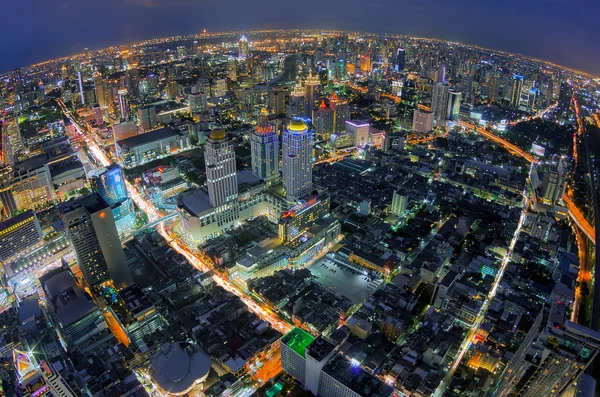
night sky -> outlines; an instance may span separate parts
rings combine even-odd
[[[373,31],[432,37],[518,52],[582,70],[600,76],[600,0],[366,0],[92,0],[2,0],[0,73],[39,61],[79,52],[86,47],[93,49],[151,38],[200,32],[205,28],[210,31],[233,30],[248,30],[262,28],[322,28]]]

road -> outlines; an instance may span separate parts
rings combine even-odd
[[[502,279],[504,273],[512,255],[514,248],[519,236],[527,211],[526,197],[524,197],[524,203],[520,218],[516,229],[510,242],[508,251],[503,259],[498,273],[485,301],[480,310],[475,323],[469,330],[459,349],[453,364],[449,370],[441,383],[432,395],[432,397],[441,397],[450,383],[455,372],[462,359],[472,342],[481,323],[484,319],[488,309],[495,296],[498,287]]]

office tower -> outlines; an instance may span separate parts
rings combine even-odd
[[[43,243],[43,233],[35,211],[29,210],[13,217],[0,223],[0,262],[4,267],[6,273],[11,274],[12,270],[9,266],[11,262],[21,256],[25,255]]]
[[[371,62],[371,58],[367,56],[363,55],[362,54],[359,58],[359,69],[363,72],[367,74],[371,72],[372,68]]]
[[[94,114],[94,120],[96,124],[96,125],[102,125],[104,123],[103,116],[103,111],[99,104],[98,105],[97,103],[92,106],[92,110]]]
[[[56,371],[52,365],[44,361],[37,363],[34,357],[23,351],[14,349],[13,352],[13,363],[15,367],[18,381],[21,387],[23,397],[53,397],[57,396],[64,397],[75,397],[77,396],[60,374]]]
[[[433,126],[434,116],[433,112],[429,112],[418,109],[414,112],[413,119],[412,130],[419,133],[427,133],[433,130]]]
[[[235,154],[233,144],[224,130],[212,130],[206,144],[204,153],[205,157],[206,171],[209,199],[212,206],[216,208],[226,204],[234,202],[238,196],[238,189]]]
[[[513,79],[513,88],[512,92],[511,101],[510,103],[512,107],[517,108],[518,108],[521,100],[521,94],[523,90],[524,77],[514,74]]]
[[[556,201],[559,196],[559,192],[561,191],[562,179],[562,173],[557,166],[550,165],[544,172],[541,188],[541,195],[544,200],[549,204],[553,205]]]
[[[127,97],[128,95],[128,90],[126,89],[120,89],[122,90],[118,90],[119,112],[121,120],[125,120],[129,119],[129,102]]]
[[[400,48],[398,48],[395,53],[394,55],[393,66],[395,72],[400,72],[404,71],[405,65],[405,53],[404,49]]]
[[[189,109],[192,115],[196,115],[200,113],[205,110],[206,110],[207,106],[207,99],[205,94],[199,92],[197,93],[188,94]]]
[[[574,384],[593,362],[600,348],[600,333],[583,326],[567,320],[564,324],[556,324],[550,320],[540,329],[539,325],[540,321],[536,322],[515,354],[512,360],[508,365],[496,392],[495,397],[536,397],[540,396],[551,397],[562,396],[565,391]]]
[[[449,95],[446,115],[446,119],[456,121],[459,119],[460,109],[462,94],[459,92],[453,91],[449,91]]]
[[[323,100],[318,109],[314,111],[313,122],[317,134],[319,135],[321,140],[325,141],[329,140],[331,135],[334,131],[334,113],[333,109],[327,106]]]
[[[99,194],[102,199],[111,207],[117,229],[120,234],[130,229],[133,225],[135,221],[135,214],[133,204],[129,196],[126,186],[124,174],[120,166],[114,164],[104,168],[100,169],[91,176],[90,183],[93,191]]]
[[[402,92],[400,105],[398,107],[398,116],[400,120],[402,128],[407,129],[411,129],[412,125],[414,112],[418,107],[418,90],[415,81],[411,79],[407,80],[402,88]]]
[[[318,98],[318,91],[320,84],[318,76],[313,76],[311,69],[305,83],[305,116],[308,118],[313,118],[313,113],[315,106],[315,102]]]
[[[369,123],[364,122],[359,120],[355,120],[351,121],[346,121],[346,132],[353,134],[354,138],[354,145],[357,147],[362,147],[366,146],[369,142],[369,131],[370,127]]]
[[[432,99],[431,110],[434,114],[434,118],[437,123],[446,118],[447,108],[448,108],[449,90],[449,85],[439,82],[433,85]]]
[[[382,147],[383,153],[390,153],[399,151],[404,150],[406,135],[404,132],[390,132],[385,134],[383,141]]]
[[[567,81],[563,81],[560,86],[559,96],[558,101],[557,107],[557,111],[559,115],[559,118],[562,118],[568,110],[570,106],[571,101],[573,94],[573,89],[571,85]]]
[[[334,113],[334,133],[342,132],[346,131],[346,122],[350,120],[350,108],[347,99],[343,98],[339,98],[335,92],[332,96],[330,103],[330,106]]]
[[[138,118],[143,132],[147,132],[155,128],[158,124],[158,120],[156,111],[156,107],[152,105],[148,105],[138,109]]]
[[[305,95],[300,84],[297,84],[292,92],[288,98],[288,102],[286,106],[286,117],[291,118],[297,116],[304,117],[305,115],[304,106],[305,108]]]
[[[274,113],[277,115],[285,114],[286,108],[285,109],[286,103],[286,99],[288,92],[284,90],[276,90],[271,93],[271,103]]]
[[[298,120],[293,120],[283,134],[282,141],[282,160],[283,184],[288,201],[293,201],[311,192],[312,188],[312,151],[313,141],[311,133],[303,122]]]
[[[407,209],[408,201],[408,197],[405,193],[398,191],[394,191],[393,196],[392,203],[390,209],[392,213],[398,216],[403,216]]]
[[[445,83],[446,81],[446,66],[442,64],[435,73],[435,82],[438,83]]]
[[[251,136],[251,143],[252,173],[257,177],[265,181],[267,185],[271,185],[271,183],[279,178],[279,138],[272,125],[268,124],[259,124]]]
[[[116,288],[122,288],[132,283],[131,275],[128,268],[126,258],[120,241],[111,208],[99,194],[95,193],[85,197],[63,203],[59,207],[59,211],[67,232],[70,241],[74,249],[78,264],[88,285],[92,287],[98,287],[112,279]]]
[[[238,58],[242,59],[246,59],[247,58],[249,54],[249,49],[248,40],[243,34],[238,42]]]
[[[305,201],[292,207],[288,210],[282,213],[278,223],[278,235],[281,240],[285,242],[293,240],[301,235],[314,225],[315,221],[330,213],[330,198],[327,192],[310,197]]]

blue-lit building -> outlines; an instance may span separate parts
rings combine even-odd
[[[111,206],[118,232],[121,233],[129,229],[133,226],[135,219],[135,214],[132,201],[129,197],[126,186],[123,172],[120,166],[116,165],[112,165],[101,169],[92,176],[91,181],[92,190],[97,193]]]

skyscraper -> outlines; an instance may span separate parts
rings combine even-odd
[[[158,124],[158,120],[155,106],[151,105],[147,105],[138,109],[137,113],[141,128],[145,132],[149,131],[155,128]]]
[[[521,94],[523,90],[524,77],[514,74],[513,79],[514,79],[513,84],[513,88],[510,105],[514,108],[518,108],[521,100]]]
[[[118,91],[119,111],[120,117],[123,121],[129,119],[129,102],[127,97],[128,95],[128,90],[126,89],[122,89]]]
[[[315,127],[317,133],[323,141],[328,141],[331,135],[334,131],[335,126],[334,121],[334,110],[326,105],[324,101],[322,101],[318,109],[314,111],[314,118],[313,123]]]
[[[293,120],[283,134],[282,141],[283,186],[284,186],[288,200],[293,201],[311,192],[312,188],[312,148],[313,142],[312,135],[303,121]]]
[[[305,115],[308,119],[313,117],[313,111],[315,107],[315,101],[317,100],[318,90],[320,83],[318,76],[313,76],[311,69],[305,83]]]
[[[286,106],[286,115],[288,118],[292,118],[296,116],[305,117],[305,110],[304,112],[305,105],[305,95],[300,84],[297,84],[294,89],[290,94],[288,98],[288,102]]]
[[[216,208],[235,201],[238,196],[238,190],[235,155],[233,144],[224,130],[212,130],[206,144],[204,153],[205,157],[206,170],[209,199],[212,206]]]
[[[106,168],[102,168],[94,173],[90,179],[90,183],[93,191],[98,193],[103,200],[111,207],[116,226],[119,233],[131,228],[134,224],[135,218],[134,208],[126,187],[124,174],[120,166],[113,164]]]
[[[51,397],[55,396],[68,397],[75,397],[76,395],[63,378],[51,365],[44,361],[42,361],[38,364],[34,362],[35,359],[26,352],[18,350],[13,350],[13,363],[15,367],[18,380],[22,390],[22,397]]]
[[[335,92],[332,96],[330,103],[330,106],[334,113],[334,133],[342,132],[346,130],[346,121],[350,120],[350,110],[348,102],[346,98],[339,98]]]
[[[449,91],[448,104],[447,106],[446,119],[455,121],[459,119],[460,109],[462,94],[456,91]]]
[[[111,279],[117,288],[122,288],[132,283],[131,275],[128,268],[126,258],[117,231],[111,208],[98,194],[94,193],[85,197],[63,203],[59,207],[59,211],[67,232],[70,241],[74,249],[79,266],[87,283],[91,287],[98,287]]]
[[[248,40],[244,35],[242,35],[238,43],[238,58],[242,59],[246,59],[249,53],[249,49]]]
[[[395,53],[394,56],[394,60],[393,65],[395,73],[396,72],[400,72],[404,71],[405,65],[405,53],[404,49],[400,48],[398,48]]]
[[[449,93],[449,85],[439,82],[433,85],[432,101],[431,110],[434,114],[435,121],[439,123],[440,121],[445,119],[447,114]]]
[[[252,134],[251,139],[252,173],[257,177],[265,181],[269,185],[279,178],[279,138],[272,125],[268,124],[260,124]]]
[[[569,108],[573,93],[573,89],[571,85],[566,81],[562,81],[560,88],[559,95],[557,107],[557,111],[559,115],[559,119],[563,117]]]
[[[413,121],[412,127],[413,131],[420,133],[427,133],[433,130],[433,125],[434,117],[432,112],[427,112],[419,109],[414,112]]]

